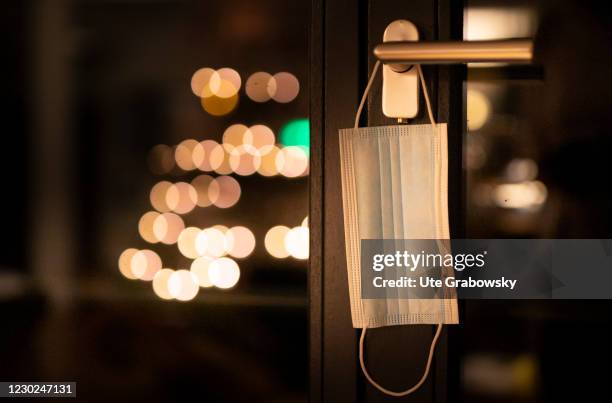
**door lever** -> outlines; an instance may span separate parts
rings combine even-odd
[[[531,63],[533,56],[533,40],[529,38],[521,39],[468,41],[428,41],[410,42],[405,41],[387,42],[375,46],[373,54],[383,63],[388,64],[398,71],[412,64],[454,64],[488,62],[503,63]]]

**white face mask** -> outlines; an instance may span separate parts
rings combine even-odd
[[[361,239],[449,239],[447,196],[447,135],[446,124],[435,124],[421,69],[417,65],[432,125],[401,125],[366,128],[357,128],[360,113],[380,63],[376,63],[373,71],[357,113],[354,129],[340,129],[340,147],[345,237],[352,321],[354,327],[363,329],[360,341],[360,358],[364,375],[377,389],[394,396],[404,396],[416,390],[426,379],[436,342],[441,332],[441,324],[458,323],[457,299],[398,299],[396,292],[390,288],[386,289],[386,299],[364,299],[361,295]],[[367,328],[409,324],[439,324],[430,351],[430,355],[423,378],[412,388],[402,392],[392,392],[375,383],[367,372],[363,360],[363,344]]]

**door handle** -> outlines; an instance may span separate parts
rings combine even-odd
[[[405,71],[411,64],[455,64],[484,62],[507,63],[531,63],[533,56],[533,40],[529,38],[498,40],[468,41],[417,41],[387,42],[377,45],[372,53],[384,64],[390,64],[394,71]]]

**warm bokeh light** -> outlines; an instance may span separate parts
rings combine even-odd
[[[148,155],[148,164],[151,172],[158,175],[162,175],[171,172],[175,165],[174,152],[173,148],[167,145],[159,144],[151,149]]]
[[[215,172],[221,175],[226,175],[232,173],[232,171],[229,160],[229,154],[225,148],[221,145],[217,145],[210,153],[209,157],[209,161],[210,165]]]
[[[526,182],[505,184],[498,184],[493,190],[492,198],[496,205],[503,208],[516,209],[526,209],[539,207],[544,204],[547,198],[547,188],[541,181],[527,181]]]
[[[122,252],[118,260],[118,264],[120,272],[123,276],[129,279],[133,280],[138,278],[133,274],[131,268],[131,264],[132,258],[138,251],[138,249],[132,248],[128,248]]]
[[[178,144],[176,148],[174,153],[177,166],[186,171],[194,170],[196,167],[194,163],[192,155],[194,150],[198,145],[198,141],[191,139],[187,139]]]
[[[260,152],[253,146],[248,144],[244,144],[232,149],[229,158],[230,169],[237,174],[243,176],[248,176],[254,174],[259,169],[261,162]]]
[[[214,286],[223,289],[227,289],[236,285],[240,276],[240,270],[238,264],[233,260],[224,256],[223,258],[216,259],[211,262],[209,268],[209,277]]]
[[[197,197],[197,205],[201,207],[207,207],[211,205],[215,202],[219,195],[219,185],[216,180],[212,176],[206,175],[200,175],[192,180],[191,184],[196,191]]]
[[[196,249],[199,255],[201,256],[208,255],[206,256],[219,257],[225,255],[227,251],[225,234],[218,229],[210,227],[212,228],[207,228],[201,231],[196,238]]]
[[[292,228],[286,235],[284,240],[286,249],[291,256],[297,259],[308,259],[309,253],[309,228],[301,226]]]
[[[181,255],[192,260],[189,270],[165,268],[159,255],[153,250],[129,248],[120,253],[118,264],[120,272],[127,278],[151,281],[155,295],[164,300],[188,301],[195,298],[200,288],[218,287],[225,290],[234,287],[240,279],[240,268],[234,259],[244,259],[253,254],[256,246],[256,239],[251,229],[244,226],[227,227],[221,224],[202,229],[194,226],[186,227],[182,215],[190,213],[196,206],[203,207],[215,206],[224,209],[234,206],[240,199],[242,190],[239,182],[229,174],[247,176],[256,173],[269,177],[281,174],[291,178],[307,175],[309,167],[309,124],[307,118],[289,121],[282,129],[278,141],[274,132],[269,126],[262,124],[248,126],[236,123],[227,127],[223,133],[222,141],[186,139],[175,146],[158,144],[149,151],[148,162],[152,173],[159,175],[183,175],[191,171],[215,172],[219,177],[203,174],[178,182],[160,181],[151,188],[149,198],[154,211],[144,213],[138,223],[138,232],[144,241],[151,243],[175,244]],[[235,109],[239,101],[242,78],[236,70],[227,67],[216,70],[205,67],[196,71],[191,78],[191,90],[198,97],[204,110],[214,116],[226,115]],[[248,77],[245,84],[246,95],[255,102],[266,102],[271,99],[280,103],[292,102],[300,93],[300,83],[292,73],[282,72],[272,75],[266,72],[257,72]],[[265,236],[265,247],[269,254],[277,258],[293,257],[305,260],[308,256],[308,216],[299,227],[276,226],[270,229]]]
[[[166,197],[168,189],[174,185],[170,182],[166,181],[160,181],[152,187],[150,194],[150,203],[154,209],[160,212],[167,212],[171,210],[166,201]]]
[[[512,182],[517,182],[530,181],[536,179],[538,172],[538,167],[535,161],[531,159],[525,158],[517,158],[511,160],[509,164],[506,167],[505,171],[505,175],[508,180]]]
[[[144,250],[140,250],[133,255],[130,263],[132,274],[137,278],[146,281],[151,281],[156,273],[162,268],[162,261],[158,254],[151,250],[145,249]]]
[[[180,234],[177,243],[178,248],[181,254],[186,257],[192,259],[199,257],[196,247],[196,239],[201,230],[195,227],[186,227]]]
[[[160,242],[168,245],[176,243],[180,234],[183,230],[185,228],[184,223],[181,217],[173,213],[164,213],[157,216],[153,223],[153,233],[156,239]]]
[[[225,150],[229,153],[235,148],[240,146],[245,143],[245,136],[249,129],[248,127],[242,124],[233,124],[224,131],[222,139]]]
[[[285,238],[287,234],[290,230],[288,227],[279,225],[271,228],[266,234],[264,242],[267,252],[272,256],[276,258],[285,258],[289,256],[289,252],[287,250],[285,246]]]
[[[300,88],[299,82],[296,77],[292,74],[287,72],[281,72],[275,74],[273,78],[275,82],[275,89],[274,93],[270,93],[271,98],[280,103],[287,103],[293,101],[297,96],[299,92]]]
[[[220,208],[228,208],[233,206],[239,201],[241,194],[241,189],[239,183],[233,177],[227,176],[220,176],[216,178],[216,181],[219,186],[218,196],[214,202],[214,205]]]
[[[247,79],[245,90],[247,95],[252,101],[261,103],[269,101],[271,98],[271,92],[273,95],[276,91],[276,83],[273,77],[269,73],[263,72],[256,72]]]
[[[213,226],[211,227],[220,231],[225,235],[229,229],[227,226],[219,224]]]
[[[233,96],[237,94],[240,90],[242,81],[240,75],[236,70],[227,67],[217,70],[217,73],[222,82],[226,82],[226,85],[219,85],[214,95],[223,98],[228,98]]]
[[[226,234],[226,245],[228,254],[235,258],[244,258],[250,255],[254,250],[256,242],[254,235],[248,228],[241,226],[235,226],[228,230]]]
[[[283,147],[276,156],[275,162],[276,164],[276,168],[280,174],[286,177],[293,178],[305,175],[308,171],[309,160],[307,155],[303,148],[298,146]]]
[[[210,264],[214,259],[208,256],[201,256],[193,261],[189,270],[196,276],[199,287],[208,288],[213,286],[209,276],[209,268]]]
[[[166,300],[170,300],[174,298],[169,291],[168,284],[170,276],[174,273],[174,270],[165,268],[155,274],[152,284],[153,290],[156,295],[160,298]]]
[[[264,125],[259,124],[251,126],[248,130],[244,135],[244,144],[252,146],[259,151],[259,155],[264,155],[268,153],[274,146],[275,142],[275,136],[273,131],[269,127]]]
[[[220,78],[214,69],[206,67],[198,70],[194,73],[191,79],[191,89],[194,94],[199,97],[203,96],[204,90],[208,86],[210,81],[212,77],[216,75],[217,80]]]
[[[213,167],[211,166],[210,157],[211,154],[214,149],[220,145],[217,142],[212,140],[204,140],[194,147],[192,158],[194,164],[199,170],[207,172],[213,171]]]
[[[483,92],[475,89],[468,89],[467,94],[467,126],[470,131],[475,131],[481,129],[487,121],[491,112],[491,105],[489,100]]]
[[[216,116],[222,116],[228,114],[235,109],[238,103],[238,92],[231,96],[225,98],[217,95],[213,95],[201,98],[201,104],[204,110],[211,115]],[[217,93],[225,95],[235,90],[234,86],[229,82],[221,79],[220,88]]]
[[[280,143],[284,146],[296,146],[303,147],[307,154],[309,153],[310,141],[310,127],[308,119],[296,119],[288,122],[281,128],[279,138]]]
[[[180,301],[188,301],[193,299],[198,294],[199,288],[196,276],[188,270],[177,270],[170,275],[168,281],[168,291],[171,296]]]
[[[265,154],[261,156],[260,165],[258,169],[258,173],[263,176],[269,177],[274,176],[279,174],[276,163],[276,159],[280,150],[277,146],[272,146],[269,151]]]
[[[529,37],[536,29],[538,22],[538,18],[535,7],[531,7],[516,5],[509,7],[496,7],[490,6],[466,7],[464,16],[465,26],[464,40],[477,40],[500,39]]]
[[[154,229],[154,223],[160,214],[155,211],[150,211],[142,215],[139,221],[138,226],[138,230],[140,235],[142,239],[149,243],[156,243],[160,240],[155,236]]]
[[[179,182],[172,185],[166,192],[166,204],[171,210],[178,214],[185,214],[190,212],[195,207],[198,197],[196,190],[191,184],[184,182]]]

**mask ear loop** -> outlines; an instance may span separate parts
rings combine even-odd
[[[376,382],[367,371],[364,359],[364,345],[367,328],[366,324],[363,327],[359,343],[359,358],[362,371],[367,380],[376,388],[380,391],[388,395],[396,397],[401,397],[406,396],[414,392],[420,388],[426,380],[429,374],[436,346],[444,324],[439,323],[437,326],[436,332],[430,346],[429,353],[425,368],[423,374],[417,383],[409,389],[399,392],[395,392],[385,388]]]
[[[364,322],[359,342],[359,359],[361,368],[364,375],[369,382],[373,386],[383,393],[391,396],[398,397],[406,396],[414,392],[420,388],[428,377],[433,359],[435,349],[443,327],[442,323],[438,324],[436,331],[429,349],[429,354],[423,374],[417,383],[409,389],[399,392],[395,392],[385,388],[379,384],[371,377],[366,368],[364,357],[364,346],[367,329],[368,324]],[[366,100],[377,73],[380,66],[380,61],[377,61],[374,66],[357,111],[354,123],[354,129],[358,129],[359,119],[361,114]],[[436,123],[434,118],[426,84],[421,67],[418,63],[416,67],[423,90],[430,122],[432,126],[432,130],[435,136],[436,128]],[[362,311],[365,311],[362,304]]]

